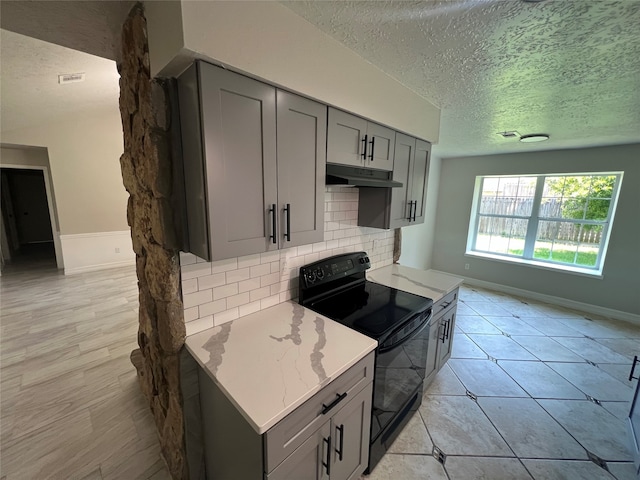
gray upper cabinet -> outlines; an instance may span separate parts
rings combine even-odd
[[[386,188],[360,188],[358,225],[385,229],[396,228],[423,223],[424,221],[430,150],[431,146],[428,142],[397,132],[395,136],[394,147],[393,180],[402,183],[402,187]]]
[[[278,200],[280,209],[280,245],[284,248],[323,241],[324,231],[324,204],[326,153],[326,135],[327,107],[311,100],[283,91],[277,90],[277,129]]]
[[[389,171],[393,170],[395,135],[394,130],[345,112],[329,107],[328,122],[327,163],[331,163],[384,170]]]
[[[320,241],[323,235],[324,168],[325,164],[326,107],[288,93],[277,91],[275,87],[202,62],[195,62],[178,79],[189,248],[191,252],[208,261],[259,253],[284,247]]]

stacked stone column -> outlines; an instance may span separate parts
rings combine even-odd
[[[129,194],[127,213],[136,259],[139,293],[139,314],[138,349],[132,352],[131,358],[136,368],[141,387],[149,403],[158,431],[162,452],[173,479],[188,478],[185,449],[183,416],[179,369],[179,353],[185,338],[185,328],[180,290],[180,276],[179,259],[171,204],[172,182],[171,146],[169,133],[171,116],[166,87],[162,79],[150,79],[150,73],[146,22],[142,6],[138,3],[130,13],[123,27],[121,52],[118,63],[120,75],[120,106],[124,138],[124,152],[120,159],[124,185]]]

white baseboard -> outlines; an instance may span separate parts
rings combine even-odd
[[[135,264],[135,255],[133,251],[130,230],[118,231],[65,235],[60,236],[61,244],[64,260],[64,271],[65,275],[99,270]]]
[[[462,277],[465,284],[498,291],[548,303],[573,309],[583,312],[595,314],[640,325],[640,315],[576,301],[508,286],[491,282],[466,277]]]

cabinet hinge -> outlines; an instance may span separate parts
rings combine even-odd
[[[444,465],[446,460],[446,454],[443,453],[438,447],[434,445],[432,451],[432,456],[439,462]]]

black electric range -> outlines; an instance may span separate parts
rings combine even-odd
[[[370,442],[369,471],[376,465],[421,403],[423,382],[426,367],[432,300],[427,298],[366,280],[366,271],[371,265],[366,252],[356,252],[327,258],[300,268],[299,287],[299,304],[328,317],[378,341],[376,360]]]

